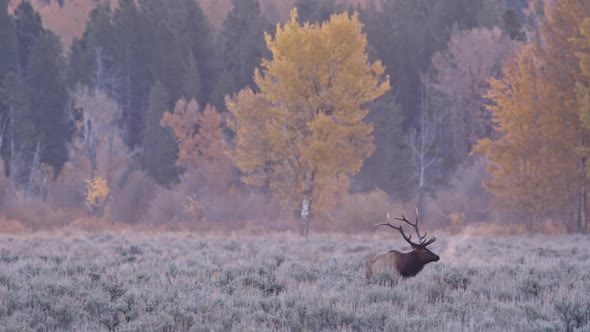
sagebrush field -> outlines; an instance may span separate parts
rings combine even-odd
[[[266,237],[208,236],[187,233],[141,234],[125,233],[77,233],[62,234],[0,235],[0,329],[6,331],[332,331],[590,331],[590,238],[581,235],[556,237],[541,236],[494,238],[450,236],[441,237],[431,248],[441,256],[441,261],[429,265],[415,278],[401,280],[392,275],[381,275],[372,281],[367,281],[364,274],[364,259],[372,252],[407,247],[394,236],[380,239],[370,235],[353,237],[323,235],[304,240],[289,235],[274,235]]]

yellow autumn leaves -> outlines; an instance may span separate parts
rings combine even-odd
[[[231,155],[233,161],[244,174],[244,181],[266,187],[275,196],[295,209],[307,200],[318,208],[325,206],[338,192],[346,189],[348,176],[359,171],[364,161],[373,152],[372,125],[363,121],[368,111],[362,107],[389,91],[389,81],[380,62],[369,62],[366,52],[367,42],[357,15],[341,14],[333,15],[330,20],[322,24],[299,24],[295,9],[284,26],[277,26],[276,36],[266,35],[266,43],[273,57],[262,61],[261,69],[256,71],[255,80],[259,93],[246,89],[227,101],[227,106],[233,117],[232,128],[235,132],[235,148]]]
[[[590,22],[590,8],[585,0],[562,0],[548,10],[537,39],[523,48],[518,55],[504,66],[504,78],[490,81],[491,87],[486,97],[490,100],[498,138],[480,141],[475,150],[487,156],[491,179],[485,182],[485,188],[497,196],[499,205],[502,210],[527,221],[530,230],[538,229],[542,222],[552,219],[568,226],[570,230],[587,231],[587,159],[590,146],[590,127],[586,121],[590,112],[585,91],[590,81],[587,69],[590,50]]]
[[[97,176],[93,176],[95,177],[86,180],[85,202],[90,211],[95,211],[103,207],[107,200],[109,196],[110,190],[107,181],[103,177]]]

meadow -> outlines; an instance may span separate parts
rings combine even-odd
[[[0,330],[7,331],[590,331],[590,237],[581,235],[508,237],[441,236],[430,248],[441,256],[440,262],[429,264],[417,277],[404,280],[390,274],[382,274],[369,282],[364,276],[364,261],[370,253],[392,249],[409,249],[396,236],[379,233],[355,236],[333,235],[316,235],[307,240],[284,234],[264,236],[218,235],[201,235],[194,233],[61,232],[18,235],[0,234]]]

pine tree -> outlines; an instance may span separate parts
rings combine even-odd
[[[153,66],[156,80],[160,81],[169,93],[170,100],[176,100],[182,98],[183,88],[183,83],[185,76],[185,63],[187,59],[184,54],[188,55],[188,50],[179,44],[179,35],[166,24],[161,23],[156,31],[156,39],[154,53],[154,61]]]
[[[191,53],[194,57],[199,68],[201,87],[201,98],[199,101],[204,104],[209,103],[214,86],[217,84],[218,75],[221,59],[215,58],[213,29],[207,17],[197,2],[193,0],[182,0],[185,15],[182,21],[182,29],[179,34],[186,37],[186,44],[191,48],[182,55],[186,60]],[[184,45],[185,41],[181,41],[180,45]]]
[[[208,102],[210,94],[216,83],[217,71],[213,57],[213,46],[210,26],[206,17],[196,2],[192,0],[173,0],[169,1],[157,0],[141,0],[140,4],[141,12],[145,22],[144,30],[149,32],[149,36],[157,36],[156,41],[146,56],[150,56],[155,79],[160,80],[169,92],[172,100],[180,99],[182,93],[185,65],[192,53],[199,68],[202,97],[202,102]]]
[[[388,96],[371,103],[367,120],[374,125],[374,137],[375,151],[365,162],[358,174],[353,177],[351,182],[354,186],[350,190],[366,191],[379,188],[398,200],[407,201],[414,196],[413,181],[408,181],[410,174],[414,173],[414,165],[410,148],[407,144],[404,130],[402,126],[403,114],[400,105],[394,101],[393,96]]]
[[[119,87],[120,91],[119,99],[123,110],[123,125],[126,135],[126,143],[131,147],[141,146],[141,139],[149,95],[154,78],[151,55],[153,46],[151,42],[149,24],[137,8],[135,0],[121,0],[113,16],[113,25],[115,40],[115,62],[118,66],[120,77]]]
[[[18,64],[18,51],[16,33],[16,29],[13,17],[8,12],[8,4],[7,0],[0,0],[0,43],[2,50],[0,53],[0,90],[4,89],[4,79],[7,74],[11,72],[17,72]],[[8,101],[3,98],[0,98],[0,135],[4,134],[8,134],[7,128],[9,115],[8,112],[9,106]],[[7,144],[4,143],[8,141],[9,137],[5,136],[0,138],[0,156],[5,160],[9,160],[9,149]]]
[[[0,81],[3,79],[4,75],[11,71],[15,72],[17,71],[18,57],[16,30],[14,19],[8,12],[8,0],[0,0],[0,43],[2,50],[0,53]]]
[[[502,21],[504,30],[512,40],[523,41],[526,37],[520,18],[518,14],[515,9],[507,9],[502,16]]]
[[[295,6],[298,12],[300,22],[304,22],[317,23],[325,21],[329,19],[331,15],[337,12],[341,12],[342,8],[336,4],[336,0],[296,0]]]
[[[404,113],[404,126],[408,128],[415,127],[419,121],[420,96],[421,86],[420,74],[428,71],[434,51],[445,49],[453,31],[453,25],[465,31],[475,27],[486,26],[490,27],[497,22],[497,14],[495,8],[498,2],[494,0],[433,0],[389,1],[381,0],[377,9],[369,7],[361,12],[361,18],[364,24],[368,40],[377,57],[383,61],[391,80],[391,84]]]
[[[58,37],[51,32],[45,32],[40,35],[31,49],[29,71],[26,79],[27,83],[33,120],[37,134],[42,145],[41,161],[53,166],[57,174],[67,159],[68,154],[66,145],[72,134],[71,125],[67,122],[66,111],[67,94],[65,84],[65,75],[64,71],[65,63],[62,52],[62,47]]]
[[[169,96],[163,84],[157,81],[152,88],[149,99],[149,109],[146,117],[145,132],[143,143],[143,166],[147,173],[155,179],[160,185],[168,185],[177,180],[178,176],[175,164],[177,157],[177,147],[171,132],[161,126],[160,122],[164,114],[169,108]]]
[[[260,10],[259,2],[256,0],[232,0],[233,8],[226,18],[223,25],[223,35],[225,40],[224,57],[224,69],[228,75],[224,78],[230,80],[231,91],[226,91],[226,93],[233,93],[247,86],[253,86],[253,78],[254,70],[259,63],[265,49],[264,40],[264,29],[266,24]]]
[[[200,78],[200,74],[199,70],[198,65],[192,53],[191,53],[186,64],[185,71],[183,83],[183,89],[182,89],[184,97],[189,100],[194,99],[199,100],[202,94],[201,91],[202,88]]]
[[[77,84],[82,84],[88,86],[95,86],[100,89],[111,91],[115,89],[110,73],[112,73],[114,69],[115,46],[113,37],[115,32],[112,22],[112,15],[110,6],[107,4],[100,4],[90,12],[88,23],[81,39],[75,39],[72,44],[70,58],[70,68],[68,74],[68,82],[71,89]]]
[[[22,72],[26,75],[28,71],[29,65],[30,55],[37,40],[43,33],[45,29],[43,27],[41,17],[33,8],[29,1],[21,1],[14,12],[17,33],[19,56],[19,61]]]
[[[39,138],[35,130],[34,124],[27,92],[27,87],[25,82],[20,75],[11,72],[5,76],[0,85],[4,87],[0,91],[0,98],[7,109],[6,114],[6,120],[4,123],[6,131],[4,138],[6,143],[4,149],[6,157],[8,169],[12,183],[15,188],[19,188],[26,184],[29,178],[34,155]]]

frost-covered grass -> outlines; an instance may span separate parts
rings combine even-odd
[[[430,247],[441,256],[441,261],[429,265],[415,278],[401,280],[391,275],[382,275],[370,282],[364,278],[364,260],[372,252],[404,247],[393,234],[391,239],[375,240],[371,236],[343,237],[319,236],[306,241],[291,236],[247,237],[218,237],[179,233],[155,234],[74,233],[69,235],[36,234],[28,235],[0,235],[0,331],[272,331],[537,331],[590,331],[590,238],[582,236],[550,237],[541,236],[504,238],[442,237]]]

